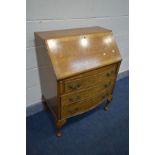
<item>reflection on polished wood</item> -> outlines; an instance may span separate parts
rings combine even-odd
[[[53,111],[56,118],[56,125],[59,130],[66,121],[67,118],[74,116],[81,113],[85,112],[94,107],[104,100],[109,100],[109,98],[112,94],[121,61],[121,57],[114,37],[112,31],[104,28],[98,27],[90,27],[86,28],[82,28],[63,30],[40,32],[35,33],[36,40],[36,44],[43,48],[42,52],[46,52],[49,58],[40,58],[38,53],[37,55],[38,59],[38,63],[45,61],[49,61],[50,66],[47,67],[46,72],[44,70],[46,69],[39,69],[42,93],[44,97],[47,101],[51,111]],[[53,96],[52,95],[56,96],[56,105],[52,100]],[[65,105],[71,105],[70,108],[65,107]]]

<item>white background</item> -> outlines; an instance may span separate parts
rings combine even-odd
[[[1,141],[0,152],[1,155],[23,155],[27,153],[25,152],[26,146],[26,126],[25,128],[26,120],[26,50],[26,25],[25,2],[20,0],[15,0],[13,1],[2,1],[0,7],[0,17],[1,21],[0,26],[0,41],[1,45],[0,60],[0,69],[1,73],[0,78],[1,97],[0,106],[0,143]],[[154,36],[155,32],[154,15],[155,14],[153,0],[141,1],[130,0],[130,5],[130,54],[130,101],[130,155],[155,155],[155,146],[154,148],[155,140],[155,103],[154,99],[155,77],[155,68],[154,70],[155,63]]]

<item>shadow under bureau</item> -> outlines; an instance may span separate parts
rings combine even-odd
[[[57,129],[56,134],[57,136],[61,136],[61,128],[66,122],[68,118],[81,114],[90,110],[94,108],[98,105],[104,101],[107,101],[104,105],[104,109],[108,111],[108,104],[112,99],[112,95],[118,72],[121,61],[122,60],[117,46],[113,35],[112,31],[104,28],[98,27],[88,27],[84,28],[80,28],[61,30],[41,32],[35,32],[36,43],[36,47],[37,59],[39,68],[40,84],[42,93],[42,97],[45,109],[49,109],[54,115]]]

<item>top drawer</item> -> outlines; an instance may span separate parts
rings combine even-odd
[[[91,71],[84,73],[68,79],[66,80],[62,83],[62,87],[61,94],[66,93],[72,92],[77,90],[82,89],[89,88],[87,87],[93,86],[100,83],[103,80],[111,79],[111,78],[113,79],[116,75],[116,71],[117,65],[115,64],[108,66]]]

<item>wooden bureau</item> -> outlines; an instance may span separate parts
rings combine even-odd
[[[104,108],[107,112],[109,103],[112,99],[112,95],[118,72],[121,61],[122,60],[117,46],[113,35],[112,31],[104,28],[98,27],[86,27],[88,28],[83,28],[60,30],[55,31],[37,32],[35,34],[37,50],[36,50],[39,69],[40,82],[42,94],[42,97],[45,109],[49,109],[55,117],[57,131],[56,132],[56,136],[61,136],[61,128],[66,122],[68,118],[81,114],[90,110],[94,108],[105,100]],[[42,65],[45,61],[47,65]]]

